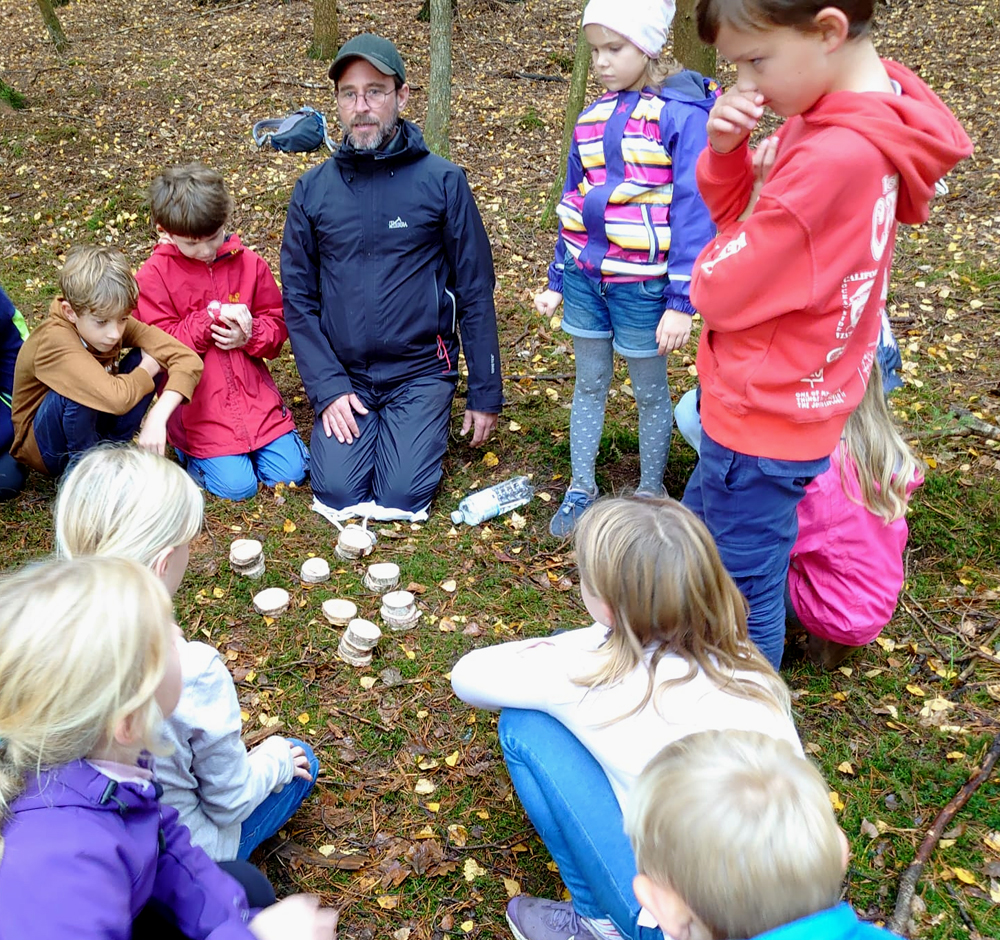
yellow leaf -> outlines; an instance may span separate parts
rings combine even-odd
[[[493,451],[487,451],[482,458],[482,463],[488,467],[496,467],[499,463],[499,459]]]
[[[840,812],[845,808],[845,804],[841,799],[839,794],[835,791],[830,791],[829,796],[831,804],[836,812]]]
[[[521,431],[522,427],[518,422],[511,420],[508,426],[508,430],[513,432]]]
[[[438,765],[438,760],[431,758],[421,758],[417,765],[420,770],[430,770],[436,768]]]
[[[953,751],[946,754],[946,759],[951,760],[962,760],[965,756],[964,752]]]
[[[1000,904],[1000,882],[991,882],[990,895],[991,900],[996,904]]]
[[[416,716],[419,720],[428,717],[429,713],[426,709],[421,709],[416,712]]]
[[[460,824],[450,824],[447,828],[451,842],[458,847],[463,847],[467,844],[468,833],[466,827]]]
[[[503,883],[509,898],[513,898],[521,893],[521,887],[518,881],[503,875]]]
[[[250,713],[245,710],[241,710],[240,714],[242,722],[247,722],[250,718]]]
[[[906,688],[911,694],[915,696],[922,697],[926,694],[920,687],[912,684],[907,684]]]
[[[429,802],[425,804],[425,807],[429,812],[436,813],[440,810],[440,803],[436,802]]]
[[[399,900],[398,895],[383,895],[376,898],[379,908],[390,910],[397,907]]]
[[[358,680],[363,689],[370,690],[374,686],[376,682],[376,678],[372,676],[363,676]]]
[[[290,519],[286,518],[283,524],[283,531],[286,533],[291,533],[296,531],[297,527],[295,523]]]
[[[428,825],[424,827],[413,835],[415,839],[429,839],[436,838],[436,833],[433,828]]]
[[[247,683],[251,683],[255,680],[256,676],[256,672],[254,670],[250,670],[243,679]]]
[[[337,851],[336,846],[331,844],[323,845],[318,847],[317,851],[325,857],[327,857],[334,852]]]
[[[964,883],[972,885],[976,883],[976,878],[974,874],[967,869],[955,867],[953,870],[957,878]]]
[[[485,876],[487,872],[475,859],[470,857],[465,862],[463,868],[463,873],[466,880],[472,882],[478,877]]]
[[[847,701],[847,694],[843,692],[839,691],[833,694],[832,698],[837,701]]]
[[[557,401],[559,399],[559,395],[557,391],[552,388],[546,388],[545,393],[548,398],[553,401]]]
[[[489,820],[490,816],[489,812],[485,810],[480,810],[476,812],[477,817],[483,820]]]
[[[842,773],[849,775],[854,775],[855,773],[854,769],[851,763],[847,761],[845,761],[838,765],[837,770]]]
[[[456,750],[445,758],[445,762],[448,766],[453,768],[457,765],[459,758],[459,751]]]
[[[876,638],[876,643],[887,652],[891,652],[894,651],[896,646],[895,641],[890,638],[880,636]]]
[[[442,590],[448,593],[454,593],[457,589],[457,582],[453,579],[449,579],[443,582],[442,582],[440,586]]]
[[[474,927],[474,922],[471,920],[467,920],[460,923],[460,928],[464,933],[468,933],[472,931]]]
[[[417,654],[412,650],[411,650],[400,644],[400,648],[408,660],[414,660]]]
[[[854,670],[850,667],[842,666],[843,667],[838,667],[838,671],[847,677],[851,676]]]
[[[275,622],[275,619],[271,617],[265,615],[263,618],[265,625],[270,626]]]
[[[214,587],[212,593],[215,598],[221,598],[225,597],[226,592],[220,587]]]
[[[419,778],[414,788],[414,792],[419,795],[429,795],[435,791],[436,787],[433,782],[426,778]]]
[[[554,860],[546,863],[546,867],[549,871],[554,872],[559,872],[558,865]]]
[[[514,854],[522,853],[528,851],[528,847],[523,843],[518,843],[510,847],[510,851]]]
[[[539,499],[543,502],[549,502],[552,498],[551,494],[545,492],[537,493]]]
[[[983,840],[985,845],[993,851],[1000,854],[1000,831],[993,831],[986,835]]]
[[[297,721],[303,725],[308,724],[310,720],[310,715],[306,712],[302,712],[297,717]]]
[[[943,849],[948,848],[956,844],[957,840],[953,839],[941,839],[938,844],[938,847]]]
[[[555,315],[550,318],[549,324],[551,329],[555,330],[560,328],[562,321],[562,316]]]

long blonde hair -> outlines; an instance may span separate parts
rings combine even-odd
[[[9,813],[12,802],[23,789],[29,774],[87,757],[112,742],[119,722],[131,715],[139,745],[155,746],[155,731],[162,717],[154,695],[165,672],[173,636],[171,600],[164,585],[151,571],[131,559],[93,557],[66,561],[52,559],[23,569],[0,581],[0,824]],[[4,852],[0,833],[0,861]]]
[[[889,525],[906,514],[909,498],[908,488],[922,473],[922,466],[896,429],[884,395],[880,368],[875,361],[863,398],[846,423],[841,448],[840,474],[845,493],[855,502],[846,481],[851,466],[856,472],[861,491],[861,505]]]
[[[790,714],[789,694],[782,680],[748,638],[746,602],[722,564],[714,542],[706,527],[694,514],[674,500],[611,498],[597,501],[582,517],[577,527],[575,543],[581,583],[609,607],[614,622],[606,642],[597,653],[601,662],[593,673],[574,681],[590,688],[618,683],[644,662],[651,649],[647,689],[641,702],[619,720],[643,709],[652,697],[668,687],[689,682],[702,671],[715,686],[735,695],[763,702],[782,714]],[[686,661],[688,669],[684,676],[655,685],[658,661],[670,653]]]
[[[133,446],[108,445],[91,450],[73,468],[60,487],[55,507],[56,551],[61,557],[70,558],[82,555],[115,555],[134,559],[151,568],[169,550],[190,542],[201,531],[204,503],[201,491],[185,471],[165,458]]]

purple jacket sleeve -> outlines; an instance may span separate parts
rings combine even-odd
[[[548,268],[548,288],[563,294],[563,275],[565,262],[568,255],[562,235],[562,227],[560,223],[554,256],[554,260]],[[576,140],[574,136],[567,162],[566,180],[563,190],[564,194],[576,190],[584,177],[582,162]]]

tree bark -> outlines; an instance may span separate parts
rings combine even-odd
[[[567,161],[576,121],[585,103],[586,90],[591,58],[590,48],[581,26],[578,34],[569,94],[564,122],[559,162],[556,176],[551,187],[548,199],[541,215],[540,223],[543,228],[548,228],[554,225],[556,218],[555,210],[561,200],[565,183]]]
[[[58,53],[62,53],[68,48],[69,42],[55,11],[51,0],[36,0],[44,23]]]
[[[431,0],[424,0],[423,4],[416,17],[419,22],[429,22],[431,19]],[[452,15],[458,14],[458,0],[451,0]]]
[[[308,53],[310,58],[319,59],[333,59],[339,47],[339,21],[336,0],[313,0],[313,35],[312,44]]]
[[[447,159],[450,153],[450,138],[452,59],[451,45],[453,12],[451,0],[430,0],[430,71],[427,115],[424,136],[431,151]]]
[[[702,43],[698,35],[695,13],[696,0],[677,0],[677,6],[673,24],[673,56],[685,67],[698,72],[705,76],[713,76],[716,68],[716,58],[715,49]]]

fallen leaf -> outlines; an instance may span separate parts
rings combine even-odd
[[[457,847],[463,847],[467,844],[468,834],[466,827],[460,824],[452,824],[447,827],[450,841]]]
[[[907,684],[906,688],[908,692],[915,696],[922,697],[927,694],[918,686],[911,684]]]
[[[440,808],[440,803],[436,802],[429,802],[425,804],[425,808],[432,813],[437,813]]]
[[[558,865],[554,860],[546,863],[546,867],[549,871],[554,872],[558,872],[559,870]]]
[[[300,724],[304,725],[308,724],[310,720],[310,716],[308,712],[304,712],[297,715],[297,720]]]
[[[460,756],[459,751],[456,750],[445,758],[445,762],[448,766],[453,768],[457,765]]]
[[[419,795],[429,795],[436,790],[435,784],[427,778],[419,778],[414,788],[414,792]]]
[[[499,459],[495,453],[491,451],[487,451],[482,458],[482,463],[488,467],[496,467],[499,463]]]
[[[466,880],[470,882],[474,881],[477,877],[481,877],[487,874],[487,870],[482,867],[475,859],[470,857],[465,862],[463,868],[463,874]]]
[[[411,927],[403,927],[393,932],[392,937],[393,935],[394,940],[406,940],[410,937],[411,931]]]
[[[954,867],[953,870],[957,878],[964,883],[972,885],[976,884],[976,878],[974,874],[965,868]]]
[[[364,676],[359,679],[360,684],[364,689],[369,690],[376,684],[377,680],[374,676]]]
[[[839,793],[835,791],[830,791],[829,796],[831,804],[836,812],[840,812],[845,808],[845,804],[841,799]]]
[[[849,775],[854,775],[855,771],[850,761],[845,761],[838,765],[837,770],[842,773]]]
[[[425,593],[427,589],[426,586],[420,583],[411,581],[407,586],[406,590],[415,594],[421,594]]]
[[[861,833],[873,839],[878,837],[880,833],[876,825],[872,823],[865,818],[863,818],[860,824],[860,829]]]
[[[226,593],[223,589],[219,587],[214,587],[212,593],[215,598],[221,598],[225,597]]]
[[[503,875],[503,883],[509,899],[521,894],[521,886],[518,881]]]
[[[474,927],[474,922],[471,920],[465,920],[460,925],[460,929],[465,933],[471,932]]]
[[[377,897],[377,903],[380,908],[388,910],[394,909],[398,906],[399,900],[399,895],[382,895]]]
[[[508,426],[508,430],[512,432],[517,432],[522,430],[522,426],[518,422],[511,420]]]
[[[290,519],[286,518],[283,524],[283,531],[286,533],[291,533],[296,531],[297,527],[295,523]]]
[[[439,584],[442,590],[448,593],[454,593],[457,589],[457,582],[453,579],[449,579]]]
[[[509,519],[510,526],[516,531],[522,530],[525,526],[527,522],[526,518],[515,511],[510,514]]]
[[[422,758],[417,765],[420,770],[430,770],[435,768],[439,765],[437,760],[433,758]]]

